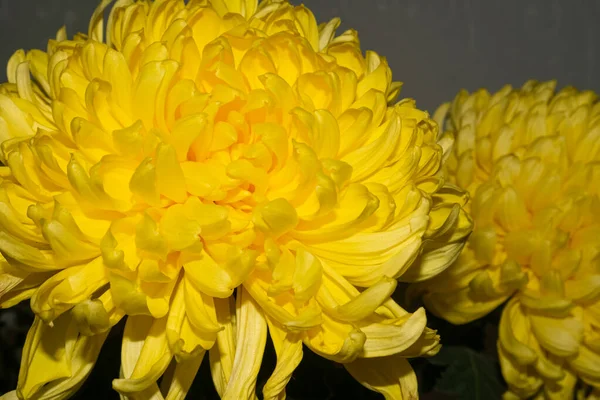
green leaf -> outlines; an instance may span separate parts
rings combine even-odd
[[[434,389],[439,392],[451,395],[455,395],[462,399],[484,400],[501,399],[502,395],[506,389],[502,382],[498,363],[486,355],[478,353],[466,347],[458,346],[443,346],[439,354],[427,360],[434,365],[447,367],[436,381]]]

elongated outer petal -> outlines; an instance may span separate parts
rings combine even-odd
[[[146,389],[156,386],[156,382],[167,368],[173,356],[168,344],[166,329],[168,316],[158,319],[145,316],[129,316],[125,325],[121,355],[123,378],[113,380],[113,388],[126,396],[131,393],[141,392]]]
[[[200,353],[184,361],[180,361],[176,364],[172,379],[166,391],[167,393],[164,400],[181,400],[185,399],[201,364],[205,354],[205,351],[201,351]]]
[[[358,382],[369,389],[382,394],[386,400],[414,400],[418,399],[418,387],[416,375],[407,360],[399,355],[392,355],[392,356],[368,359],[359,358],[351,363],[344,364],[345,367]]]
[[[39,318],[35,319],[26,339],[16,392],[20,398],[25,399],[33,398],[40,399],[65,399],[73,395],[90,373],[95,363],[107,333],[91,337],[78,335],[76,324],[68,313],[56,320],[53,327],[44,324]]]
[[[255,392],[256,382],[262,359],[266,343],[267,331],[267,324],[264,315],[245,288],[239,288],[237,293],[236,304],[236,336],[238,345],[236,351],[230,379],[221,400],[255,399]]]
[[[218,393],[222,397],[229,381],[233,367],[233,362],[235,355],[235,331],[234,316],[231,311],[233,307],[234,298],[226,299],[214,299],[215,309],[217,320],[222,329],[217,334],[217,339],[215,344],[209,351],[210,366],[213,382]]]
[[[271,319],[267,318],[269,329],[269,333],[274,345],[277,356],[277,363],[275,369],[263,388],[263,396],[265,400],[275,400],[286,399],[285,388],[292,376],[293,371],[298,367],[303,355],[302,346],[302,342],[297,335],[288,333],[280,327]]]

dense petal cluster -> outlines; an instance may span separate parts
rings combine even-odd
[[[10,395],[22,398],[64,398],[75,390],[89,373],[110,328],[125,317],[121,375],[112,386],[124,396],[135,399],[183,399],[207,351],[216,390],[225,399],[252,399],[268,334],[277,352],[277,367],[263,389],[264,399],[284,399],[285,387],[302,356],[302,345],[329,359],[343,363],[362,384],[392,399],[416,397],[416,378],[405,358],[436,353],[440,343],[435,332],[427,328],[424,309],[409,314],[391,299],[397,280],[416,281],[430,278],[448,267],[458,256],[472,227],[462,207],[467,196],[442,178],[441,165],[451,141],[411,100],[395,101],[401,85],[393,81],[385,59],[370,51],[363,56],[354,30],[335,37],[339,19],[318,26],[310,10],[276,0],[156,0],[118,0],[109,13],[105,35],[103,16],[111,1],[104,0],[93,16],[88,34],[68,39],[62,30],[45,51],[17,52],[8,63],[8,83],[0,87],[1,182],[0,187],[0,307],[6,308],[28,298],[37,317],[27,337],[17,390]]]
[[[467,246],[455,264],[430,282],[414,286],[414,290],[424,292],[424,301],[431,311],[458,325],[480,318],[507,300],[500,323],[498,347],[503,374],[510,386],[511,394],[523,398],[539,393],[540,398],[566,399],[572,396],[575,383],[579,379],[596,388],[600,386],[600,105],[594,93],[568,87],[555,93],[555,82],[539,83],[531,81],[518,90],[506,87],[494,94],[481,90],[471,94],[460,92],[452,104],[443,105],[436,115],[457,138],[447,164],[449,179],[468,190],[472,199],[469,205],[475,226]]]

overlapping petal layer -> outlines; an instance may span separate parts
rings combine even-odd
[[[110,11],[105,34],[102,16],[112,1],[104,0],[92,18],[88,34],[68,39],[62,30],[45,51],[16,52],[8,64],[8,83],[0,87],[1,182],[0,187],[0,305],[5,308],[29,297],[37,318],[28,340],[17,395],[21,398],[63,398],[79,385],[95,361],[96,350],[110,329],[126,315],[121,374],[112,387],[131,399],[184,398],[207,351],[215,386],[223,399],[252,399],[267,337],[271,336],[279,360],[263,391],[266,399],[285,398],[285,386],[302,357],[302,344],[326,358],[342,362],[361,383],[392,398],[412,398],[416,380],[404,358],[436,353],[439,339],[427,326],[423,308],[410,315],[390,299],[398,280],[417,281],[437,275],[456,259],[472,226],[462,208],[467,196],[444,181],[440,168],[450,141],[412,100],[395,101],[401,85],[393,81],[386,60],[372,51],[363,56],[354,30],[335,37],[339,19],[318,26],[309,9],[274,0],[150,1],[118,0]],[[37,342],[51,340],[54,353],[41,352]],[[51,365],[57,364],[50,375],[38,372]],[[372,365],[381,365],[382,371],[371,371]]]
[[[555,82],[539,83],[531,81],[518,90],[507,86],[493,95],[484,90],[469,94],[461,91],[452,104],[442,105],[437,114],[457,139],[447,164],[450,180],[468,190],[473,198],[469,205],[475,228],[464,251],[456,263],[430,282],[412,287],[417,292],[424,292],[425,302],[431,311],[455,323],[465,323],[481,317],[509,299],[502,316],[498,346],[503,373],[514,395],[525,398],[538,393],[541,398],[566,399],[573,395],[573,388],[578,379],[595,388],[600,387],[600,162],[600,105],[594,93],[567,87],[555,93]]]

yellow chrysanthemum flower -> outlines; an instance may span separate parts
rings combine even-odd
[[[112,385],[121,395],[134,399],[183,399],[207,350],[216,391],[225,399],[252,399],[268,333],[274,343],[278,364],[263,390],[264,399],[284,399],[285,387],[302,356],[302,344],[326,358],[340,362],[366,387],[384,394],[387,399],[415,399],[416,378],[405,358],[436,353],[440,343],[435,331],[427,329],[424,309],[409,314],[391,299],[397,280],[414,281],[430,278],[450,265],[461,251],[472,225],[461,207],[467,195],[442,180],[440,165],[452,140],[438,134],[437,125],[409,99],[395,103],[401,84],[392,82],[387,61],[373,52],[362,55],[354,30],[335,37],[339,19],[318,26],[310,10],[279,0],[188,0],[118,0],[110,12],[104,39],[103,13],[112,1],[104,0],[94,14],[88,34],[68,39],[62,29],[47,51],[17,52],[8,63],[8,82],[0,88],[1,181],[0,186],[0,306],[6,308],[28,298],[37,317],[26,339],[17,389],[4,398],[60,399],[73,394],[90,372],[109,330],[125,316],[121,376]]]
[[[524,398],[538,394],[539,398],[569,399],[577,379],[600,389],[600,106],[595,93],[566,88],[555,94],[555,82],[539,83],[530,81],[517,91],[508,86],[493,95],[485,90],[459,93],[452,104],[441,106],[435,117],[446,121],[448,131],[457,137],[447,164],[450,180],[467,189],[471,196],[470,210],[475,226],[472,236],[457,262],[436,278],[412,287],[416,292],[424,291],[424,301],[431,311],[456,324],[461,324],[480,318],[508,299],[500,323],[498,348],[503,374],[511,388],[506,398],[519,397]]]

